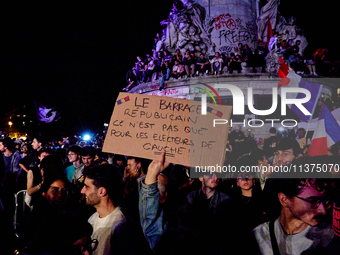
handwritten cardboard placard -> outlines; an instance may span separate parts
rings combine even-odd
[[[184,99],[173,98],[139,94],[124,93],[120,93],[115,104],[106,136],[103,147],[103,151],[106,152],[139,157],[153,159],[160,159],[159,155],[164,151],[166,152],[166,161],[177,164],[194,166],[198,165],[217,164],[223,165],[229,125],[217,125],[213,128],[213,119],[230,119],[231,106],[224,106],[207,104],[207,115],[201,115],[201,102]]]

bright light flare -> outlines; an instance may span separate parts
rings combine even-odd
[[[84,142],[85,141],[89,141],[91,138],[92,137],[88,134],[85,134],[83,137]]]
[[[282,126],[278,128],[279,133],[280,132],[283,132],[284,130],[284,126],[283,128]]]

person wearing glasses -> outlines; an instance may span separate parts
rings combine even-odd
[[[326,190],[328,185],[325,179],[306,179],[308,178],[294,179],[276,179],[276,192],[278,200],[281,206],[281,211],[278,218],[262,224],[256,227],[253,231],[254,236],[256,240],[259,254],[326,254],[327,247],[334,236],[331,225],[323,221],[323,217],[326,213],[326,208],[328,204]]]
[[[76,145],[72,145],[68,150],[67,155],[70,163],[72,163],[73,164],[69,166],[65,169],[65,173],[67,178],[71,183],[73,176],[77,169],[79,171],[84,165],[82,164],[81,157],[81,147],[80,147]]]

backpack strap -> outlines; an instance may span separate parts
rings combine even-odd
[[[274,255],[280,255],[280,254],[277,241],[275,235],[274,228],[274,224],[275,220],[271,220],[269,223],[269,227],[270,235],[271,240],[272,248]]]

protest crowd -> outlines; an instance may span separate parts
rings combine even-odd
[[[269,52],[273,51],[283,55],[285,61],[299,76],[303,74],[317,76],[319,75],[329,77],[331,68],[331,61],[328,49],[319,48],[311,55],[304,55],[300,46],[301,42],[298,39],[294,44],[293,40],[278,40],[278,33],[274,33],[268,43],[258,39],[257,46],[252,49],[246,44],[239,43],[229,54],[217,52],[212,56],[202,53],[198,56],[194,51],[177,49],[175,53],[171,54],[165,47],[157,33],[155,40],[156,44],[151,55],[146,53],[146,58],[138,56],[134,66],[126,74],[126,86],[122,91],[129,91],[134,87],[142,83],[159,80],[160,84],[160,90],[164,89],[164,82],[170,79],[178,79],[194,77],[200,77],[212,75],[219,75],[223,73],[227,73],[232,74],[234,71],[240,74],[243,69],[248,68],[250,73],[256,73],[256,67],[261,67],[261,72],[266,74],[266,60]]]
[[[226,147],[221,153],[224,157],[224,165],[236,171],[224,171],[222,167],[199,172],[197,179],[190,174],[198,168],[191,165],[169,163],[169,154],[157,151],[158,160],[135,156],[137,150],[132,138],[129,149],[130,155],[106,152],[103,148],[105,139],[99,136],[90,141],[65,137],[53,141],[41,132],[24,140],[12,138],[7,134],[0,132],[0,228],[2,234],[0,245],[0,254],[35,255],[205,255],[273,255],[340,255],[340,126],[323,139],[335,141],[322,156],[311,155],[311,132],[302,128],[280,130],[274,127],[270,128],[264,140],[256,140],[250,131],[239,125],[235,125],[223,134],[216,134],[218,138],[228,135]],[[339,62],[336,71],[332,70],[331,56],[326,48],[317,49],[313,54],[305,55],[299,40],[281,40],[278,33],[268,33],[268,42],[259,39],[252,47],[238,39],[224,52],[201,48],[187,47],[167,49],[164,41],[158,33],[151,54],[136,56],[136,61],[127,72],[124,91],[128,92],[138,85],[153,82],[159,83],[159,90],[166,89],[165,82],[169,81],[245,73],[268,73],[267,60],[271,53],[277,53],[277,59],[299,75],[329,77],[339,71]],[[186,10],[174,14],[181,24],[193,26],[181,28],[181,37],[195,33],[207,20],[194,1],[182,1]],[[333,103],[330,98],[320,96],[313,111],[317,116],[324,108],[333,111],[340,108],[340,94],[339,89],[337,101]],[[119,104],[131,100],[126,94]],[[242,1],[242,8],[247,8],[247,1]],[[209,6],[210,17],[210,1],[201,1]],[[276,5],[281,1],[267,1]],[[169,137],[177,141],[181,137]],[[221,6],[223,1],[214,1]]]
[[[332,231],[332,210],[340,195],[339,169],[335,168],[320,178],[297,177],[279,178],[281,173],[260,171],[255,173],[247,172],[232,173],[218,172],[203,173],[199,179],[191,179],[189,166],[168,163],[164,153],[155,161],[128,155],[111,154],[102,152],[101,147],[60,139],[59,143],[54,145],[39,135],[30,140],[20,143],[4,136],[0,141],[0,149],[2,153],[0,168],[0,206],[2,233],[6,235],[1,248],[3,254],[230,254],[339,254],[339,238]],[[270,166],[319,163],[336,165],[340,163],[340,144],[336,143],[331,147],[327,156],[309,157],[304,128],[281,136],[275,128],[271,128],[263,144],[258,145],[250,135],[246,136],[240,127],[230,129],[226,150],[225,165],[233,165],[239,169],[245,166],[258,166],[260,170]]]

